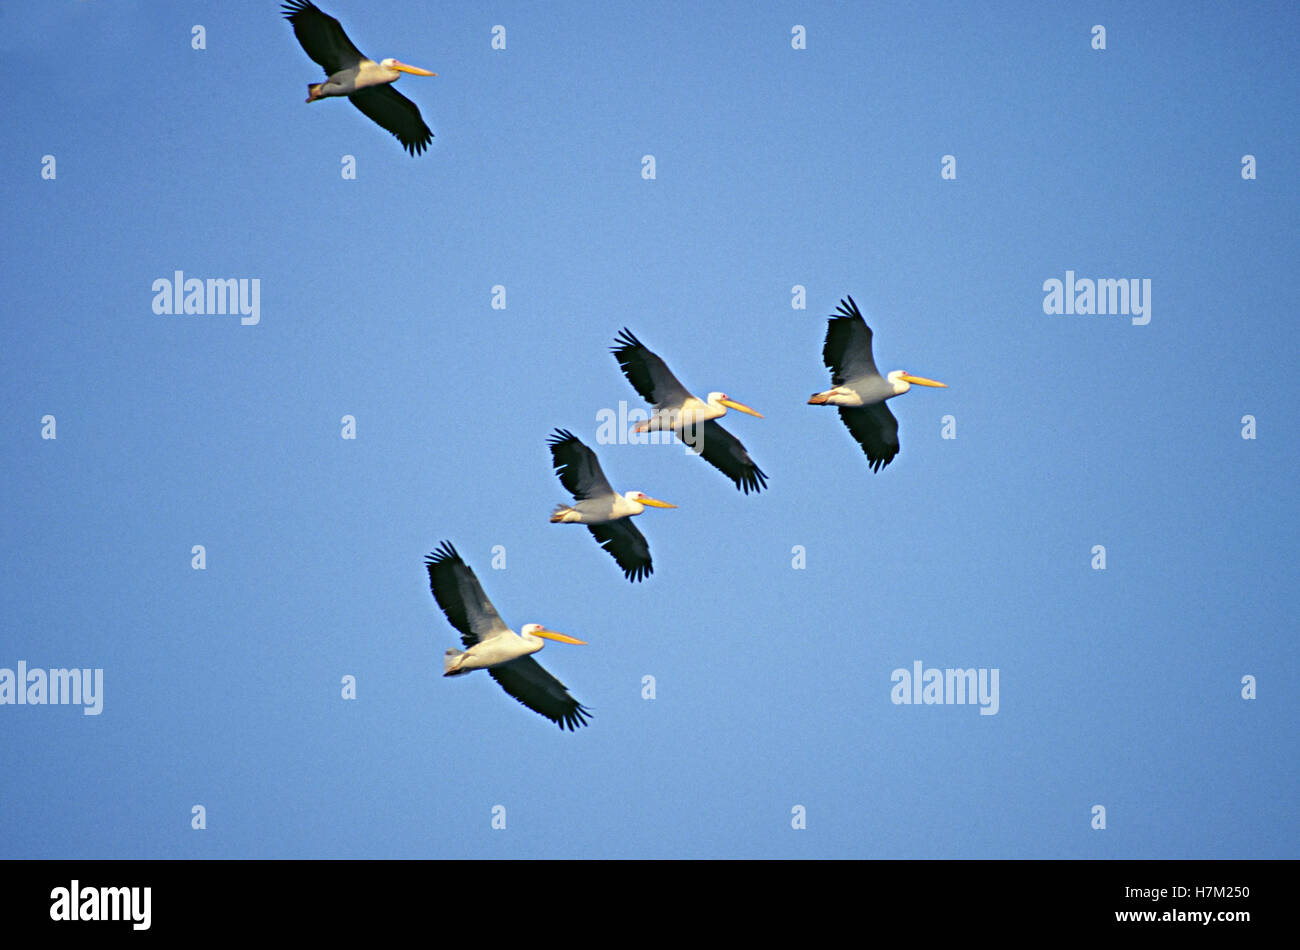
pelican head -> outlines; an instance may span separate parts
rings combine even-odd
[[[542,624],[531,623],[524,625],[521,629],[521,636],[526,639],[531,637],[542,638],[564,643],[580,645],[587,645],[586,642],[546,628]]]
[[[947,388],[947,384],[922,377],[912,375],[901,369],[888,373],[887,379],[894,389],[896,395],[906,393],[913,384],[929,387],[940,388]]]
[[[707,402],[711,405],[724,407],[723,412],[728,408],[737,410],[759,418],[764,418],[762,414],[751,408],[730,398],[727,394],[719,392],[712,392],[708,394]]]
[[[629,491],[623,495],[627,500],[641,505],[668,509],[677,508],[675,504],[668,503],[651,497],[640,491]]]
[[[430,77],[438,76],[436,73],[420,68],[403,63],[393,58],[384,58],[379,65],[388,70],[407,73],[414,75]]]

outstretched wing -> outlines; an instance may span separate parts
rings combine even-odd
[[[847,301],[842,300],[836,314],[830,317],[823,352],[824,363],[832,372],[832,381],[835,386],[845,385],[859,379],[879,376],[872,352],[872,333],[852,299],[848,296]]]
[[[555,470],[563,486],[578,500],[614,495],[614,491],[605,477],[594,452],[568,430],[556,429],[548,441]]]
[[[714,420],[706,420],[700,429],[698,440],[693,441],[690,432],[684,433],[684,440],[700,452],[704,459],[734,481],[736,486],[747,494],[752,490],[756,493],[766,486],[766,476],[751,459],[741,442]]]
[[[671,372],[661,358],[647,348],[625,327],[616,339],[617,346],[612,350],[625,376],[643,398],[654,406],[680,406],[692,395]]]
[[[360,111],[379,125],[397,137],[402,146],[413,156],[423,153],[432,141],[433,134],[422,118],[417,106],[388,84],[366,87],[352,94],[348,97]]]
[[[366,57],[350,41],[337,19],[326,14],[308,0],[288,0],[281,9],[293,26],[294,32],[300,44],[309,56],[324,69],[327,76],[355,66]]]
[[[569,694],[566,687],[531,657],[526,656],[515,660],[487,668],[489,673],[507,693],[524,705],[551,720],[563,729],[574,730],[577,726],[585,726],[590,711]]]
[[[426,557],[426,564],[434,597],[449,621],[460,632],[463,645],[468,648],[482,640],[509,630],[486,595],[472,570],[465,564],[450,542],[443,541],[437,549]]]
[[[611,554],[629,581],[640,581],[654,572],[647,540],[628,517],[614,521],[600,524],[588,525],[589,530],[603,548]]]
[[[878,471],[892,460],[899,453],[898,422],[885,402],[883,401],[862,407],[838,407],[839,415],[850,432],[861,446],[867,457],[872,471]]]

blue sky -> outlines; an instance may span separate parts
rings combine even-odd
[[[438,71],[399,82],[437,136],[419,159],[342,100],[304,105],[305,85],[321,78],[275,5],[82,1],[4,6],[0,46],[11,65],[0,156],[6,225],[0,236],[9,326],[0,354],[9,566],[0,580],[0,666],[103,669],[103,710],[0,704],[0,855],[7,857],[1300,857],[1297,827],[1296,445],[1297,86],[1295,5],[994,5],[497,3],[489,9],[379,1],[323,1],[362,50]],[[652,579],[631,585],[583,529],[546,522],[562,492],[545,441],[557,425],[594,444],[599,411],[641,405],[608,350],[627,325],[697,393],[721,389],[766,415],[725,419],[769,477],[769,490],[748,496],[678,446],[595,445],[612,483],[679,504],[638,518],[656,561]],[[443,538],[455,543],[511,626],[542,622],[590,643],[549,646],[538,658],[595,714],[588,729],[566,733],[508,698],[485,674],[443,680],[440,654],[459,640],[430,597],[422,558]],[[832,411],[805,402],[830,384],[820,356],[829,312],[851,293],[874,329],[876,362],[948,382],[893,400],[903,451],[875,474]],[[1151,280],[1151,320],[1043,313],[1043,284],[1076,276]],[[258,279],[261,319],[153,313],[154,280],[188,277]],[[892,672],[923,666],[999,670],[999,706],[892,704]]]

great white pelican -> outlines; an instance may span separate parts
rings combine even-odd
[[[444,676],[454,676],[485,668],[503,689],[522,704],[569,730],[585,725],[589,711],[571,696],[564,685],[530,657],[544,647],[546,640],[579,645],[586,642],[533,623],[524,625],[518,635],[505,624],[484,592],[474,573],[463,561],[450,542],[445,541],[425,559],[433,595],[449,621],[460,633],[465,650],[447,649],[444,659]]]
[[[292,24],[295,35],[308,55],[326,71],[326,82],[309,84],[307,103],[328,97],[345,96],[366,116],[393,134],[412,156],[423,152],[434,138],[416,106],[390,85],[404,73],[421,76],[437,76],[433,72],[388,58],[377,63],[363,55],[348,38],[338,20],[326,14],[308,0],[288,0],[281,10]]]
[[[586,525],[593,536],[614,559],[629,581],[640,581],[654,571],[647,541],[630,519],[644,511],[645,506],[674,509],[676,505],[653,498],[640,491],[631,491],[621,494],[613,490],[602,470],[594,452],[569,431],[557,428],[548,441],[555,470],[562,484],[575,498],[572,505],[558,504],[550,518],[551,523],[578,523]]]
[[[766,486],[766,476],[752,460],[742,444],[716,421],[731,408],[762,419],[762,414],[720,392],[710,392],[706,400],[701,400],[684,387],[658,355],[648,349],[625,327],[617,338],[612,350],[625,376],[641,396],[655,408],[648,421],[636,425],[635,431],[671,430],[746,493],[759,491]]]
[[[837,406],[841,420],[861,446],[873,471],[879,471],[899,453],[898,422],[885,401],[907,392],[914,385],[945,388],[947,384],[896,370],[882,377],[876,367],[872,353],[872,334],[851,296],[841,301],[836,314],[830,317],[823,352],[824,365],[832,371],[833,389],[811,395],[808,404]]]

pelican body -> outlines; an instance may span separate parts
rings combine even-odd
[[[899,453],[898,422],[886,404],[887,400],[908,392],[912,385],[946,388],[946,384],[897,370],[882,377],[876,368],[872,352],[872,333],[851,296],[841,301],[836,314],[830,317],[823,352],[824,363],[832,372],[833,388],[811,395],[808,404],[836,406],[843,422],[861,446],[873,471],[879,471]]]
[[[766,476],[752,460],[742,444],[716,421],[732,409],[760,418],[762,414],[720,392],[712,392],[702,401],[682,385],[659,356],[646,348],[626,327],[616,339],[612,350],[625,376],[643,398],[654,407],[650,419],[635,426],[635,431],[671,430],[746,493],[759,491],[766,486]]]
[[[363,55],[349,39],[337,19],[326,14],[308,0],[288,0],[281,10],[291,23],[296,36],[306,53],[326,71],[325,82],[308,84],[308,103],[331,97],[346,96],[362,113],[394,135],[412,156],[423,153],[434,136],[421,117],[418,107],[390,86],[404,73],[421,76],[437,76],[433,72],[389,58],[376,62]]]
[[[704,401],[691,394],[680,403],[657,406],[649,419],[636,425],[633,430],[637,432],[660,431],[680,431],[699,426],[707,421],[719,418],[727,413],[728,409],[735,409],[762,418],[760,413],[730,398],[727,394],[720,392],[710,392]]]
[[[458,675],[478,669],[485,669],[505,664],[540,651],[545,645],[545,639],[574,644],[583,644],[583,641],[550,630],[539,624],[531,623],[523,626],[519,635],[508,629],[489,638],[478,642],[463,651],[449,648],[444,657],[444,676]]]
[[[351,96],[361,90],[394,82],[404,73],[425,76],[435,76],[432,72],[408,65],[389,57],[378,63],[364,57],[357,65],[337,72],[327,78],[325,82],[308,84],[309,97],[304,101],[309,103],[326,97]]]
[[[675,509],[676,505],[654,499],[642,492],[633,490],[623,494],[614,491],[610,496],[578,500],[569,505],[559,504],[550,518],[552,523],[579,523],[588,525],[603,524],[642,514],[647,506]]]
[[[640,491],[616,492],[605,477],[594,452],[569,431],[557,428],[549,440],[555,470],[563,485],[574,497],[574,503],[557,505],[550,518],[551,523],[583,523],[601,545],[615,560],[629,581],[639,581],[654,572],[647,540],[629,519],[641,514],[647,506],[659,508],[676,508],[673,504],[653,498]]]
[[[510,696],[564,728],[571,730],[586,724],[589,711],[572,697],[565,686],[530,656],[544,648],[546,640],[581,645],[585,642],[534,623],[525,624],[518,635],[506,625],[484,592],[473,571],[466,565],[450,542],[444,541],[425,561],[434,597],[453,627],[460,631],[464,650],[448,649],[444,657],[444,676],[456,676],[484,668]]]

